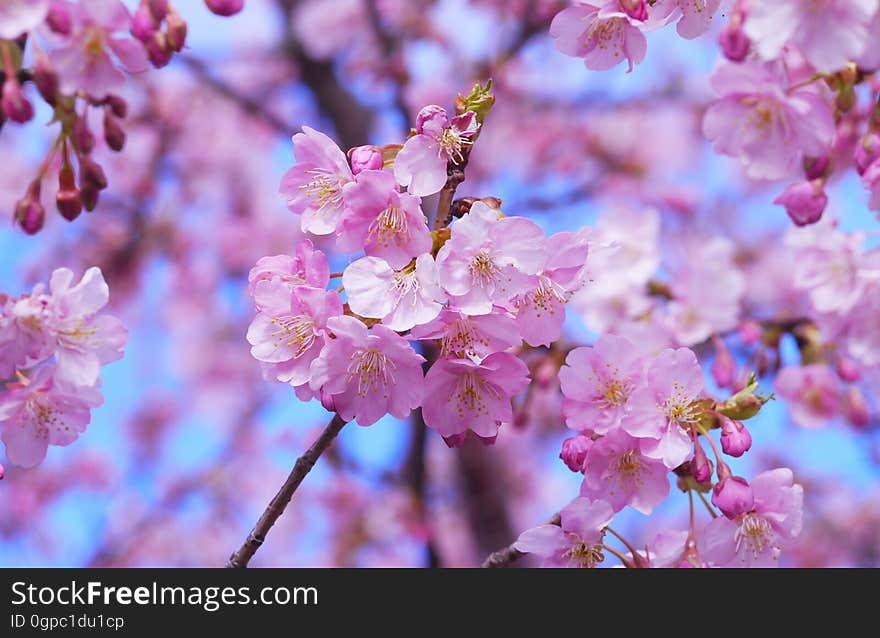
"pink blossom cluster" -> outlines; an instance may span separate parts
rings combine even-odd
[[[77,283],[71,270],[62,267],[53,272],[48,287],[39,283],[31,293],[13,298],[0,294],[0,380],[6,380],[0,395],[0,424],[8,458],[15,466],[32,467],[44,460],[49,445],[68,446],[83,432],[90,421],[92,409],[102,404],[100,371],[102,366],[121,358],[128,333],[118,318],[99,312],[109,301],[109,289],[99,268],[89,268]]]
[[[784,541],[795,537],[801,528],[802,488],[794,484],[791,471],[785,468],[757,475],[751,482],[733,474],[709,434],[709,428],[719,428],[722,453],[738,458],[751,448],[752,438],[744,424],[724,413],[744,418],[751,416],[741,408],[756,397],[753,386],[719,404],[704,394],[703,371],[691,349],[665,349],[656,356],[644,356],[632,341],[615,335],[602,335],[594,346],[573,348],[559,374],[565,423],[579,434],[564,441],[560,457],[570,470],[584,474],[579,497],[561,511],[560,525],[546,525],[524,532],[514,546],[518,551],[540,555],[544,566],[592,567],[604,560],[605,551],[616,551],[604,544],[606,531],[615,514],[628,506],[648,515],[670,494],[669,472],[675,471],[681,491],[712,492],[712,504],[722,512],[699,530],[691,508],[690,528],[680,533],[664,532],[652,547],[640,553],[624,540],[630,552],[623,562],[635,567],[748,566],[774,564]],[[701,439],[710,446],[715,456],[714,467],[704,449]]]

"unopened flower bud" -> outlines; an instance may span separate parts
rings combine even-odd
[[[148,0],[147,4],[152,15],[156,21],[160,22],[165,19],[169,11],[169,0]]]
[[[88,155],[93,150],[95,143],[95,138],[89,128],[85,117],[78,117],[75,121],[72,128],[71,140],[80,153]]]
[[[357,175],[364,170],[381,170],[384,165],[384,160],[381,152],[376,146],[368,145],[351,148],[348,153],[353,174]]]
[[[141,3],[134,12],[132,19],[131,33],[133,37],[145,44],[152,38],[154,33],[158,30],[159,24],[146,4]]]
[[[156,68],[161,68],[167,65],[170,61],[173,55],[173,50],[169,44],[165,33],[157,31],[152,35],[148,41],[144,43],[151,64]]]
[[[82,208],[82,204],[79,191],[76,187],[73,169],[69,163],[65,161],[62,166],[59,176],[59,189],[56,196],[56,205],[58,210],[63,217],[69,221],[72,221],[80,215]]]
[[[561,451],[559,457],[572,472],[582,472],[584,468],[584,462],[588,453],[594,442],[591,438],[583,435],[568,438],[563,442]]]
[[[34,235],[42,229],[45,219],[45,210],[40,201],[40,188],[41,184],[39,179],[32,182],[23,198],[16,203],[15,212],[15,220],[27,234]]]
[[[733,420],[721,415],[719,419],[721,423],[721,443],[723,452],[733,457],[739,457],[749,450],[752,443],[752,439],[750,433],[743,423]]]
[[[121,118],[126,118],[128,111],[128,106],[125,99],[117,95],[110,94],[104,99],[105,103],[110,109],[114,116]]]
[[[46,23],[53,32],[63,35],[69,35],[71,31],[72,25],[70,6],[65,2],[53,2],[46,17]]]
[[[720,480],[713,489],[712,502],[728,519],[732,519],[739,515],[752,511],[754,507],[754,496],[752,488],[744,478],[733,476]]]
[[[88,185],[93,187],[98,190],[102,190],[107,188],[108,182],[102,167],[96,162],[90,158],[86,157],[82,157],[80,161],[80,188],[82,189]]]
[[[838,356],[836,360],[836,370],[838,375],[842,380],[850,382],[858,381],[861,377],[861,372],[859,368],[852,359],[844,356]]]
[[[646,4],[646,0],[620,0],[620,6],[626,15],[635,20],[642,21],[646,21],[648,18],[648,12]]]
[[[97,205],[99,197],[99,191],[94,184],[87,182],[80,188],[80,200],[84,209],[89,212],[93,211]]]
[[[695,440],[695,449],[693,458],[691,461],[691,472],[695,480],[700,483],[705,483],[710,480],[713,471],[712,464],[699,442]]]
[[[115,151],[121,151],[125,144],[126,137],[125,133],[117,120],[110,113],[105,111],[105,116],[103,121],[104,133],[104,138],[109,148]]]
[[[821,179],[810,181],[798,182],[787,187],[781,195],[774,200],[774,204],[784,206],[789,216],[796,225],[803,226],[813,224],[820,220],[828,202],[828,198],[824,191],[824,185]]]
[[[51,106],[55,106],[59,88],[59,84],[57,75],[51,66],[47,57],[44,55],[37,55],[33,78],[34,83],[43,99]]]
[[[180,52],[183,48],[185,44],[187,33],[187,24],[176,11],[172,11],[167,14],[166,21],[167,28],[166,37],[169,46],[176,52]]]
[[[20,84],[15,76],[11,76],[6,78],[2,88],[2,98],[0,98],[0,108],[10,120],[20,123],[24,123],[30,121],[34,115],[33,105],[24,95]]]
[[[845,411],[848,421],[855,427],[860,429],[868,427],[871,422],[871,416],[868,404],[863,394],[859,388],[855,386],[850,386],[847,391],[845,398]]]
[[[748,53],[750,45],[750,41],[743,29],[741,23],[732,21],[720,30],[718,41],[723,54],[729,60],[733,62],[742,62],[746,57]]]
[[[880,157],[880,135],[876,132],[868,132],[856,145],[854,156],[854,161],[857,171],[860,175],[864,174],[868,167]]]
[[[710,369],[713,379],[720,388],[726,388],[731,386],[736,373],[736,363],[730,351],[722,339],[717,339],[715,342],[716,356]]]
[[[752,320],[746,320],[741,322],[738,328],[740,337],[746,345],[753,345],[761,336],[762,330],[759,322]]]
[[[228,16],[235,15],[243,9],[244,4],[244,0],[205,0],[205,3],[209,9],[211,11],[217,15],[224,16]]]

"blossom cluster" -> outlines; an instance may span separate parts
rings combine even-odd
[[[12,298],[0,294],[0,380],[6,380],[0,391],[0,425],[8,459],[15,465],[29,467],[39,464],[45,457],[49,445],[68,446],[83,432],[90,421],[92,409],[102,404],[100,368],[122,357],[128,333],[117,317],[99,312],[109,302],[109,289],[99,268],[87,269],[78,283],[70,269],[62,268],[53,271],[48,287],[39,283],[31,293]]]
[[[607,333],[592,346],[572,349],[559,373],[565,423],[579,434],[564,441],[560,457],[570,470],[584,474],[579,497],[561,511],[560,525],[549,524],[525,531],[514,546],[517,550],[542,556],[544,566],[593,567],[605,558],[605,533],[615,514],[627,507],[648,515],[670,495],[669,471],[676,473],[681,491],[712,492],[712,503],[722,513],[703,526],[696,525],[692,506],[689,530],[661,533],[653,546],[640,553],[631,546],[625,565],[644,567],[754,566],[774,564],[785,541],[799,534],[802,514],[802,488],[794,483],[791,470],[783,468],[760,474],[749,481],[733,474],[721,454],[739,458],[752,447],[751,435],[741,420],[753,415],[765,399],[754,393],[756,382],[725,401],[717,402],[704,394],[703,371],[691,349],[665,349],[655,356],[645,356],[631,340]],[[711,429],[720,429],[721,453],[710,435]],[[709,445],[715,456],[714,466],[700,441]]]
[[[76,219],[83,210],[92,211],[98,205],[99,193],[109,186],[104,169],[92,156],[97,140],[89,121],[90,109],[100,113],[104,144],[112,151],[121,151],[127,141],[122,122],[128,111],[128,103],[118,94],[126,85],[126,75],[166,66],[174,54],[182,51],[186,41],[187,25],[168,0],[141,0],[133,16],[120,0],[7,0],[0,7],[0,76],[2,83],[0,102],[0,126],[7,120],[24,124],[35,117],[34,104],[24,91],[24,84],[32,83],[61,126],[55,141],[23,197],[16,203],[14,220],[27,234],[36,234],[45,223],[45,211],[41,199],[42,181],[59,155],[57,210],[68,222]],[[234,15],[243,8],[244,0],[205,0],[209,9],[220,16]]]

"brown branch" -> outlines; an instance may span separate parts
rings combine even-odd
[[[481,565],[482,568],[501,568],[508,567],[525,554],[514,548],[515,543],[490,554]],[[559,526],[561,523],[560,513],[556,513],[546,524]]]
[[[247,567],[250,560],[265,540],[267,534],[277,520],[281,516],[296,490],[310,471],[323,452],[327,449],[346,423],[337,413],[305,454],[299,457],[285,482],[269,504],[240,548],[229,557],[226,567],[237,568]]]
[[[296,127],[286,122],[270,111],[266,109],[264,104],[258,99],[241,93],[226,82],[210,73],[205,64],[199,59],[189,56],[181,56],[180,60],[200,81],[223,97],[235,103],[245,112],[264,121],[280,134],[290,135]]]
[[[447,168],[447,179],[443,188],[440,192],[436,214],[433,226],[433,230],[438,230],[447,226],[452,221],[452,205],[457,188],[465,179],[464,169],[466,168],[469,156],[469,153],[465,153],[462,161],[459,165],[449,161]]]

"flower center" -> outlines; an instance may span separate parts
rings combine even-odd
[[[382,392],[384,399],[388,397],[387,385],[396,385],[396,380],[394,376],[395,364],[385,354],[375,349],[367,349],[365,350],[357,350],[350,355],[350,362],[347,369],[347,378],[349,384],[356,378],[358,384],[357,393],[359,397],[363,398],[370,392]]]
[[[68,430],[71,428],[65,424],[63,420],[63,414],[50,403],[43,392],[38,392],[27,401],[27,410],[32,416],[32,421],[35,425],[34,437],[38,439],[45,439],[49,437],[50,429],[61,430]]]
[[[462,152],[464,148],[472,145],[473,141],[463,136],[457,131],[451,127],[442,130],[439,136],[438,140],[441,151],[450,159],[457,163],[462,163],[464,159]]]
[[[304,171],[312,177],[311,181],[298,187],[316,205],[318,214],[323,213],[326,207],[338,210],[342,204],[343,199],[342,192],[343,184],[339,177],[326,169],[315,168]]]
[[[380,213],[370,224],[367,235],[368,242],[374,243],[380,246],[386,247],[390,245],[392,241],[398,244],[404,243],[408,238],[408,224],[407,217],[399,205],[391,205]]]
[[[87,32],[84,40],[83,49],[84,52],[87,57],[92,59],[100,57],[104,52],[104,35],[102,30],[96,27],[90,27]]]
[[[754,558],[758,558],[767,548],[779,549],[773,543],[775,535],[771,526],[767,520],[754,513],[749,513],[743,517],[739,527],[734,534],[737,554],[741,551],[751,552]]]
[[[473,285],[484,288],[489,284],[499,280],[501,269],[494,261],[488,250],[484,249],[475,255],[469,267]]]
[[[474,346],[478,344],[488,348],[490,342],[485,336],[481,336],[475,329],[471,322],[466,318],[458,318],[449,326],[441,340],[441,356],[448,356],[452,355],[461,356],[476,356],[476,352]]]
[[[461,376],[452,399],[455,404],[456,411],[459,418],[464,418],[467,412],[475,416],[484,415],[489,415],[489,407],[483,395],[487,395],[492,399],[497,400],[501,398],[501,394],[497,387],[489,383],[475,372],[467,372]]]
[[[670,425],[674,424],[686,430],[700,419],[701,411],[701,406],[696,402],[685,392],[680,383],[677,381],[673,383],[673,390],[671,396],[667,398],[662,408],[665,413]]]
[[[628,450],[620,455],[608,466],[612,473],[606,477],[607,482],[614,479],[627,494],[631,493],[644,485],[643,473],[645,469],[640,456],[636,450]],[[612,489],[611,494],[614,493]]]
[[[392,289],[396,297],[397,303],[406,296],[411,295],[411,302],[414,307],[418,303],[418,293],[420,289],[420,284],[418,279],[414,270],[409,271],[403,270],[394,274],[392,284]]]
[[[583,568],[591,568],[604,561],[605,558],[600,544],[592,545],[588,545],[582,542],[571,545],[563,554],[563,558],[566,558]]]
[[[293,359],[299,358],[312,346],[315,340],[315,329],[316,325],[313,319],[307,315],[301,315],[274,317],[271,322],[280,329],[271,334],[275,346],[283,345],[294,350]]]

